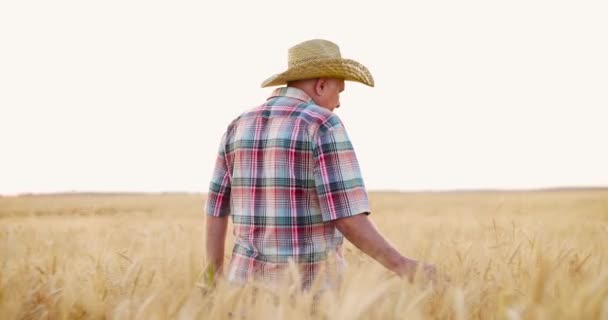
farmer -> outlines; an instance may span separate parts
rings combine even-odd
[[[288,69],[265,80],[261,87],[287,85],[275,89],[263,104],[242,114],[231,123],[222,137],[206,203],[206,256],[209,267],[216,274],[224,273],[231,283],[243,284],[251,280],[276,283],[285,279],[290,263],[299,271],[301,283],[307,289],[318,276],[328,283],[332,281],[328,274],[340,274],[344,264],[342,250],[343,236],[361,250],[395,273],[411,280],[421,263],[405,257],[381,235],[369,217],[370,211],[367,194],[355,153],[345,127],[333,110],[340,107],[340,94],[345,88],[345,80],[354,81],[373,87],[375,82],[367,68],[354,60],[342,58],[339,47],[330,41],[316,39],[303,42],[290,48],[288,52]],[[229,266],[223,271],[224,249],[229,215],[233,218],[235,241]],[[423,265],[426,272],[435,272],[431,265]]]

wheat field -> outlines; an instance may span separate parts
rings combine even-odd
[[[407,256],[436,264],[440,277],[434,285],[419,280],[411,283],[394,276],[346,242],[348,267],[342,285],[334,290],[301,292],[291,282],[273,291],[252,285],[242,288],[231,287],[221,279],[213,286],[204,281],[203,195],[191,194],[76,194],[0,197],[0,319],[608,319],[608,189],[519,192],[371,193],[372,218],[383,234]],[[232,239],[228,238],[226,255],[229,260]]]

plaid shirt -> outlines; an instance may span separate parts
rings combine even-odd
[[[289,261],[293,260],[300,273],[304,286],[308,286],[324,270],[340,271],[344,264],[342,252],[343,235],[329,222],[336,219],[370,212],[368,198],[353,147],[341,120],[332,112],[319,106],[304,92],[294,87],[277,88],[264,104],[241,115],[230,124],[222,138],[206,204],[206,214],[216,216],[231,215],[234,227],[235,243],[230,264],[227,271],[228,281],[235,283],[244,283],[252,279],[275,282],[283,279]]]

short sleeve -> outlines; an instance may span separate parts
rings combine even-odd
[[[209,215],[218,217],[230,214],[230,203],[231,181],[230,174],[226,163],[225,144],[226,133],[224,134],[221,140],[220,147],[217,156],[210,184],[206,202],[206,214]]]
[[[340,124],[325,132],[318,134],[315,143],[315,183],[324,222],[364,213],[370,214],[368,197],[354,149],[344,126]]]

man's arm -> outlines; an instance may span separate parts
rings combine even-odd
[[[324,221],[331,221],[338,230],[352,243],[362,251],[389,269],[401,276],[406,276],[412,281],[419,263],[403,256],[385,239],[364,212],[370,212],[368,199],[356,155],[345,128],[336,116],[330,124],[334,125],[325,132],[319,132],[315,140],[315,181],[320,207]],[[424,265],[425,273],[432,276],[435,269],[429,265]]]
[[[386,240],[379,232],[375,225],[366,214],[358,214],[353,216],[341,218],[333,221],[334,226],[355,246],[390,270],[401,276],[405,276],[412,282],[419,262],[402,256],[397,249]],[[433,268],[430,266],[425,266],[425,269]],[[432,270],[424,270],[427,272],[433,272]]]
[[[231,185],[231,178],[226,159],[225,148],[227,134],[222,135],[217,157],[211,180],[208,194],[206,199],[205,210],[206,215],[205,224],[205,240],[206,274],[213,280],[215,275],[221,273],[223,264],[225,242],[228,220],[230,213]]]
[[[205,231],[206,237],[205,241],[206,245],[206,254],[207,268],[207,272],[210,272],[215,275],[221,274],[223,265],[224,257],[225,242],[229,217],[228,215],[217,217],[206,215],[206,229]]]

